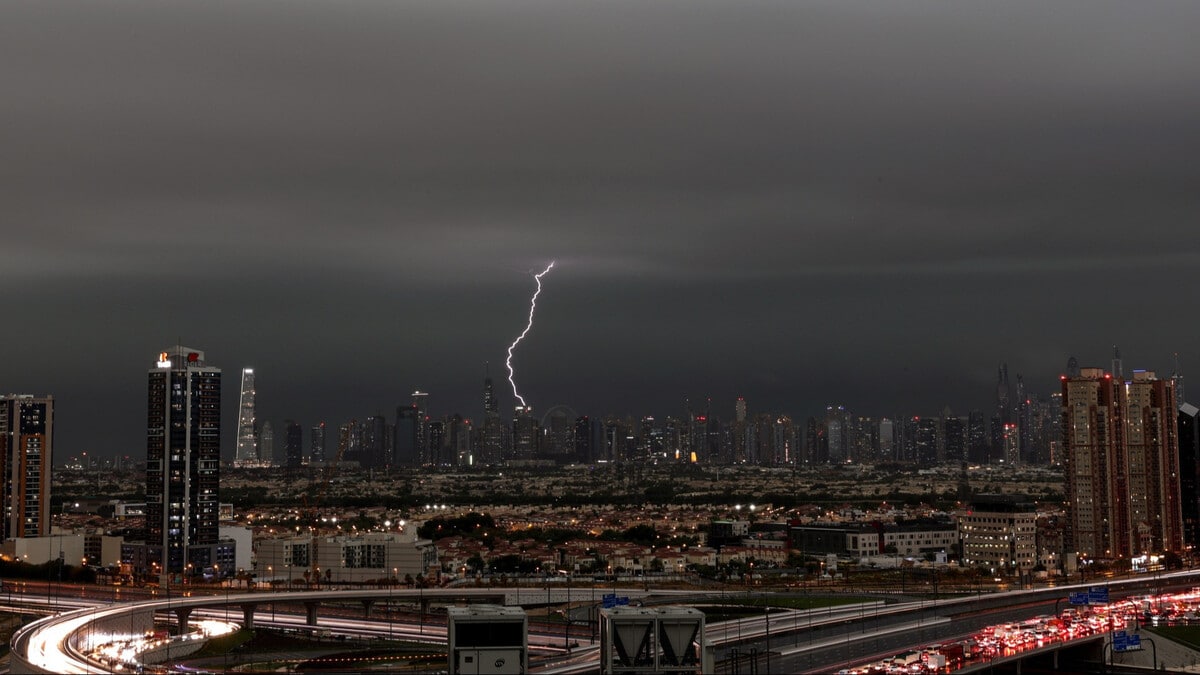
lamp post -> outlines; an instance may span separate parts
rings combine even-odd
[[[570,613],[571,609],[571,572],[569,568],[566,577],[567,598],[565,614],[564,618],[566,626],[565,632],[566,636],[565,641],[568,643],[565,645],[568,652],[570,652],[569,635],[570,627],[572,618]]]

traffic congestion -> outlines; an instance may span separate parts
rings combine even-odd
[[[1054,615],[1043,615],[1018,623],[1008,623],[989,626],[967,637],[907,651],[855,667],[840,670],[837,675],[918,675],[951,673],[972,665],[1097,635],[1135,629],[1140,625],[1183,625],[1200,623],[1200,587],[1186,592],[1160,595],[1137,596],[1102,604],[1072,605]]]

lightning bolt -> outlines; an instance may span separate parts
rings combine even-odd
[[[547,274],[554,266],[556,262],[552,261],[542,272],[533,276],[538,286],[531,298],[528,322],[525,328],[509,347],[507,353],[506,365],[509,373],[508,378],[513,390],[514,396],[519,400],[522,407],[526,407],[525,401],[518,392],[514,377],[515,373],[512,363],[514,349],[526,336],[532,328],[537,299],[542,290],[541,277]]]

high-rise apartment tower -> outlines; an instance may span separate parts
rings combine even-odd
[[[45,536],[50,532],[51,475],[53,440],[54,398],[49,396],[13,395],[0,397],[0,469],[3,473],[2,480],[4,518],[0,524],[0,533],[3,539]]]
[[[1131,381],[1099,368],[1082,368],[1077,378],[1062,376],[1063,429],[1068,507],[1068,550],[1097,559],[1114,559],[1183,549],[1179,449],[1174,384],[1170,379],[1158,379],[1152,371],[1133,371]]]
[[[189,562],[200,568],[213,564],[209,552],[197,555],[205,547],[216,546],[218,539],[218,505],[221,423],[221,370],[206,364],[203,352],[179,344],[162,352],[148,376],[147,458],[146,481],[146,528],[151,561],[158,560],[157,569],[162,573],[182,573]]]

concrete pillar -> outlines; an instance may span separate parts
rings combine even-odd
[[[257,603],[247,603],[241,605],[243,612],[244,624],[244,628],[251,631],[254,627],[254,615],[257,607]]]
[[[176,615],[177,622],[178,624],[179,634],[182,635],[188,632],[188,621],[193,609],[188,607],[178,607],[173,609]]]
[[[318,610],[320,603],[319,601],[306,601],[304,604],[306,611],[306,623],[313,626],[317,625]]]
[[[376,601],[370,598],[362,598],[361,602],[364,608],[364,619],[369,618],[370,616],[371,610]]]

